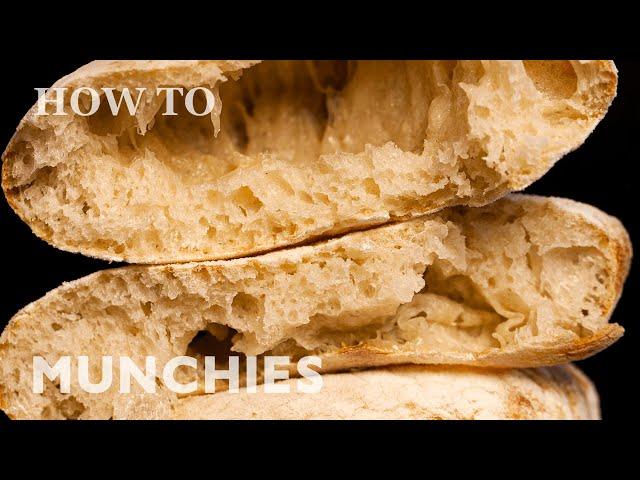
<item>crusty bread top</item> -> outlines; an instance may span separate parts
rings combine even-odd
[[[609,61],[362,62],[353,67],[353,63],[213,61],[112,61],[91,63],[57,82],[55,87],[148,87],[136,118],[35,116],[35,107],[28,112],[3,155],[3,188],[12,207],[37,235],[59,248],[110,260],[140,263],[167,263],[240,257],[436,211],[451,205],[481,206],[507,193],[525,187],[545,173],[563,155],[579,146],[602,118],[615,94],[618,76],[614,65]],[[211,87],[220,100],[211,118],[163,117],[158,112],[164,100],[153,93],[157,86]]]
[[[267,353],[297,357],[310,354],[322,356],[324,371],[405,363],[485,365],[495,367],[527,367],[556,364],[587,357],[613,343],[624,331],[619,325],[608,323],[629,267],[631,248],[627,234],[617,221],[591,207],[564,200],[515,195],[483,208],[455,208],[435,215],[355,233],[316,244],[243,259],[160,266],[133,266],[103,271],[61,286],[16,314],[0,338],[0,395],[4,410],[13,417],[67,416],[69,400],[52,386],[46,397],[29,394],[31,356],[42,355],[52,363],[61,355],[127,355],[137,361],[148,355],[156,356],[159,366],[175,355],[241,352],[253,355]],[[110,418],[113,413],[114,392],[97,395],[74,393],[72,404],[91,417]],[[172,405],[176,396],[165,392],[167,405]]]
[[[296,380],[287,381],[291,394],[246,393],[225,393],[198,396],[178,401],[172,411],[168,412],[161,408],[155,410],[148,404],[145,413],[151,417],[179,419],[287,419],[295,420],[324,419],[340,420],[361,419],[465,420],[486,419],[502,420],[541,419],[571,419],[594,420],[600,418],[598,397],[594,387],[584,374],[572,365],[547,368],[515,370],[490,370],[448,367],[406,366],[323,376],[323,389],[317,394],[300,393],[296,391]],[[124,402],[120,414],[126,418],[140,413],[139,405]]]

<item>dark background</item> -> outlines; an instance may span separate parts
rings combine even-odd
[[[639,229],[638,198],[633,195],[640,187],[636,176],[637,146],[640,135],[640,62],[614,56],[620,75],[618,94],[608,114],[582,147],[565,157],[545,176],[526,191],[532,193],[567,197],[591,204],[621,219],[628,230],[638,252]],[[59,251],[35,237],[11,210],[2,195],[0,201],[0,251],[3,257],[2,286],[0,305],[0,330],[19,309],[66,281],[73,280],[97,270],[118,265]],[[637,417],[637,410],[631,390],[635,388],[635,365],[639,327],[638,270],[635,260],[622,297],[611,321],[622,324],[626,330],[625,336],[613,346],[592,358],[579,362],[579,366],[592,378],[599,390],[604,420],[612,421],[629,420],[630,416]],[[5,93],[1,105],[0,150],[4,149],[19,121],[36,100],[35,87],[46,87],[91,59],[80,55],[74,60],[66,60],[32,51],[27,59],[3,59],[3,69],[13,73],[0,76],[0,91]]]

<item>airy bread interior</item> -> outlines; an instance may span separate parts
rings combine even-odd
[[[258,64],[243,62],[97,62],[61,80],[57,86],[78,87],[148,88],[137,116],[112,116],[105,101],[96,115],[80,118],[68,109],[68,117],[27,115],[4,155],[3,185],[12,206],[38,235],[60,248],[108,259],[148,264],[238,257],[434,211],[450,205],[481,205],[533,182],[564,154],[580,145],[604,114],[616,91],[616,71],[611,62],[545,61],[383,61],[295,62],[272,61]],[[165,96],[155,94],[155,86],[209,87],[219,100],[210,118],[190,115],[177,97],[177,116],[163,116]],[[203,96],[196,95],[196,111],[202,111]]]
[[[620,294],[629,263],[631,244],[618,221],[592,208],[566,200],[513,195],[481,209],[455,208],[431,216],[355,233],[314,245],[237,260],[161,266],[136,266],[103,271],[62,286],[16,314],[0,339],[0,402],[11,417],[53,417],[110,418],[117,407],[131,398],[111,391],[101,395],[87,394],[74,386],[72,395],[63,394],[52,383],[45,396],[30,393],[32,355],[42,355],[52,364],[62,355],[91,355],[92,378],[100,379],[100,355],[127,355],[143,364],[144,356],[155,355],[159,366],[176,355],[217,355],[220,359],[234,351],[245,355],[282,354],[297,357],[305,354],[338,355],[343,348],[366,347],[385,350],[390,356],[383,362],[392,363],[395,352],[403,362],[484,365],[500,365],[501,354],[517,355],[532,350],[535,355],[519,361],[525,366],[536,366],[588,355],[605,344],[581,350],[572,357],[535,357],[536,348],[551,343],[562,348],[589,344],[608,324],[609,316]],[[171,407],[176,395],[161,387],[160,397]],[[356,365],[334,363],[327,370]],[[622,333],[618,325],[608,345]],[[197,374],[190,370],[182,378],[187,380]]]

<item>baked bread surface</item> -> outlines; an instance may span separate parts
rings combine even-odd
[[[134,118],[125,113],[113,118],[105,103],[94,116],[76,116],[65,103],[68,116],[37,116],[35,107],[28,112],[3,155],[2,185],[11,206],[38,236],[59,248],[105,259],[138,263],[168,263],[241,257],[437,211],[453,205],[480,206],[532,183],[568,152],[578,147],[602,118],[616,93],[617,75],[614,64],[607,61],[392,61],[388,62],[104,61],[91,63],[57,82],[54,87],[131,88],[147,88]],[[155,94],[157,86],[206,87],[214,91],[218,101],[212,115],[203,118],[187,114],[176,98],[178,116],[164,116],[164,96]]]
[[[547,368],[494,370],[453,367],[419,366],[406,366],[328,375],[323,375],[323,388],[316,394],[300,393],[295,390],[295,380],[286,381],[292,393],[282,394],[223,393],[193,397],[178,402],[168,418],[175,419],[194,419],[369,420],[387,419],[392,420],[594,420],[601,419],[597,392],[587,377],[574,366],[566,365]]]

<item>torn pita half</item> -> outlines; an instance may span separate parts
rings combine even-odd
[[[482,208],[454,208],[434,215],[355,233],[313,245],[235,260],[159,266],[133,266],[99,272],[61,286],[16,314],[0,338],[0,396],[3,409],[13,417],[59,416],[69,398],[52,385],[45,396],[30,393],[32,356],[43,355],[51,365],[62,355],[92,355],[92,378],[100,378],[100,355],[127,355],[143,366],[145,356],[156,356],[159,368],[176,355],[225,357],[234,352],[245,355],[321,356],[324,371],[402,363],[451,364],[498,367],[531,367],[558,364],[587,357],[610,345],[624,333],[620,325],[608,323],[629,268],[632,246],[620,222],[592,207],[562,199],[514,195]],[[96,416],[110,418],[117,395],[110,391],[98,396],[78,391],[73,399]],[[187,371],[185,381],[202,372]]]
[[[11,206],[39,237],[61,249],[110,260],[155,264],[241,257],[429,213],[454,205],[482,206],[541,177],[560,158],[580,145],[604,116],[616,92],[617,70],[610,61],[490,61],[366,61],[352,62],[270,61],[262,63],[243,61],[103,61],[91,63],[57,82],[54,87],[70,89],[65,98],[66,116],[38,116],[36,106],[28,112],[3,155],[2,187]],[[127,89],[146,88],[134,117],[124,110],[114,118],[103,94],[100,109],[92,116],[75,115],[69,106],[72,91],[81,87]],[[200,118],[185,111],[184,98],[176,94],[176,116],[166,116],[165,93],[156,94],[158,87],[208,88],[216,97],[213,113]],[[195,112],[202,112],[207,100],[201,90],[195,97]]]

